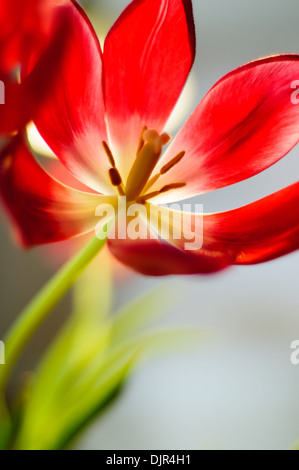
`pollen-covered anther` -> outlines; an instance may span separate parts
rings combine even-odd
[[[121,177],[117,169],[115,168],[111,168],[109,171],[109,175],[111,183],[113,186],[117,187],[121,185],[122,181]]]
[[[118,192],[122,197],[125,193],[124,192],[122,179],[120,174],[116,167],[116,165],[115,160],[111,151],[108,145],[104,140],[102,144],[109,161],[110,164],[112,168],[109,171],[109,175],[112,186],[117,187]]]

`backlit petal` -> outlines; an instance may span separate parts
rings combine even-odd
[[[193,252],[189,252],[183,251],[166,242],[161,241],[156,238],[147,240],[133,240],[127,239],[123,240],[111,239],[108,240],[108,246],[112,254],[122,263],[136,271],[145,275],[156,276],[194,274],[205,274],[221,270],[229,264],[224,255],[220,257],[212,257],[203,253],[198,255]]]
[[[115,198],[87,193],[72,189],[60,183],[43,170],[35,160],[24,143],[18,136],[0,154],[0,196],[14,224],[19,242],[26,246],[49,243],[66,239],[95,230],[98,220],[94,213],[99,204],[106,203],[115,204]]]
[[[164,240],[152,239],[148,238],[143,240],[117,239],[109,240],[109,248],[119,261],[144,274],[155,275],[180,274],[190,274],[215,272],[231,265],[242,265],[259,263],[271,260],[299,249],[299,219],[298,215],[299,195],[299,182],[291,186],[258,201],[235,210],[212,214],[190,214],[190,218],[183,220],[183,213],[170,208],[147,205],[148,212],[152,208],[151,226]],[[158,220],[155,216],[159,209],[161,215]],[[168,219],[170,221],[168,235],[166,235]],[[196,244],[201,247],[198,250]]]
[[[282,56],[268,58],[250,63],[228,74],[213,87],[196,109],[170,146],[161,162],[160,167],[182,150],[187,151],[182,161],[158,181],[153,191],[164,185],[175,182],[186,182],[187,186],[177,191],[168,193],[156,200],[160,202],[169,202],[186,198],[236,183],[257,174],[275,163],[288,153],[299,141],[299,106],[294,99],[294,80],[299,77],[299,55]]]
[[[116,160],[124,178],[126,177],[136,154],[139,138],[144,125],[161,132],[181,92],[194,60],[195,50],[195,36],[191,0],[134,0],[121,15],[110,31],[106,39],[104,49],[104,60],[106,91],[106,101],[109,131]]]
[[[88,186],[101,192],[113,192],[109,181],[108,172],[110,166],[102,146],[102,140],[107,141],[103,93],[103,73],[101,48],[95,33],[83,10],[75,3],[64,7],[67,12],[65,27],[68,31],[67,42],[64,49],[62,63],[57,80],[53,80],[48,97],[34,121],[37,128],[44,139],[65,166],[79,179]]]

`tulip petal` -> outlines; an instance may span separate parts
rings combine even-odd
[[[21,63],[26,60],[32,48],[36,49],[42,47],[43,43],[50,31],[53,25],[52,20],[59,7],[65,4],[71,4],[70,0],[60,0],[59,2],[52,0],[44,0],[40,1],[32,0],[15,0],[11,1],[7,0],[1,0],[0,5],[0,73],[5,74],[10,72]]]
[[[66,45],[67,31],[65,27],[66,17],[66,11],[61,14],[56,16],[56,23],[48,39],[48,43],[43,50],[35,66],[28,74],[21,83],[17,83],[9,74],[1,78],[4,85],[4,94],[5,104],[1,105],[0,110],[0,133],[4,135],[14,133],[23,129],[26,125],[44,105],[45,100],[49,95],[52,83],[56,80],[59,73],[60,66],[63,59],[63,52]]]
[[[226,267],[229,263],[224,256],[219,258],[203,254],[201,255],[196,255],[192,252],[182,251],[167,243],[158,239],[144,240],[140,239],[135,241],[128,239],[124,240],[108,239],[108,246],[112,254],[123,264],[144,275],[157,276],[199,274],[206,274],[218,271]]]
[[[169,208],[154,206],[153,215],[159,210],[163,217],[170,215],[170,236],[165,240],[152,239],[136,240],[109,240],[109,246],[111,251],[118,260],[139,272],[150,275],[189,274],[216,272],[230,265],[243,265],[260,263],[268,261],[297,250],[299,246],[299,220],[298,216],[299,194],[299,182],[267,197],[246,206],[227,212],[211,214],[191,214],[185,232],[182,228],[182,219],[173,216],[180,213]],[[198,237],[200,241],[202,235],[202,247],[196,250],[188,248],[193,241],[189,234],[195,236],[195,228],[203,233]],[[151,220],[159,220],[159,223],[152,223],[152,228],[160,235],[165,236],[165,232],[161,228],[161,218]],[[181,228],[181,237],[174,237],[172,226]]]
[[[134,0],[121,15],[110,31],[106,39],[104,49],[104,60],[106,99],[109,133],[116,160],[123,177],[126,177],[135,157],[141,132],[145,124],[149,128],[153,128],[161,132],[182,90],[193,63],[195,52],[195,35],[191,0]]]
[[[298,216],[299,196],[299,182],[253,203],[231,211],[204,216],[204,244],[208,249],[225,250],[233,256],[233,264],[244,265],[265,262],[295,251],[299,248],[299,220]]]
[[[72,189],[60,183],[43,170],[33,157],[26,145],[20,138],[16,137],[0,154],[0,196],[15,226],[17,239],[25,247],[59,241],[80,235],[94,230],[98,221],[95,215],[96,208],[101,204],[114,204],[117,198],[91,194]]]
[[[156,276],[160,276],[176,274],[206,274],[218,271],[224,268],[230,264],[230,260],[225,253],[207,253],[204,251],[188,251],[181,248],[183,241],[172,240],[172,228],[173,224],[172,215],[173,211],[165,208],[148,204],[144,207],[134,203],[127,211],[127,219],[120,213],[109,235],[108,246],[113,255],[122,263],[142,274]],[[165,230],[159,230],[162,223],[160,218],[157,219],[157,209],[165,221],[164,216],[170,214],[170,224],[169,235],[166,236]],[[154,210],[151,214],[153,217],[150,222],[150,209]],[[158,225],[154,222],[159,219]]]
[[[250,63],[235,70],[224,77],[213,87],[196,109],[168,149],[163,158],[157,171],[178,153],[184,150],[186,154],[179,164],[161,178],[151,190],[154,191],[165,185],[175,182],[186,182],[186,186],[179,190],[167,193],[154,201],[161,203],[177,201],[236,183],[253,176],[271,166],[283,157],[299,142],[299,107],[292,98],[295,92],[293,85],[295,79],[299,77],[299,55],[284,55],[263,59]]]
[[[44,139],[61,161],[78,179],[91,188],[101,192],[113,192],[110,182],[108,173],[110,166],[102,145],[102,141],[107,141],[102,80],[103,76],[102,55],[100,45],[93,29],[83,10],[76,3],[72,3],[68,6],[62,7],[67,11],[65,27],[68,31],[67,42],[64,49],[62,62],[59,72],[59,77],[51,84],[49,94],[40,111],[33,121]]]

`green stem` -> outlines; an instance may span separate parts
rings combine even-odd
[[[76,281],[84,269],[101,250],[105,246],[106,238],[102,240],[95,237],[89,244],[63,267],[54,276],[41,290],[23,311],[15,322],[4,341],[5,349],[6,364],[0,368],[0,394],[3,393],[13,369],[20,355],[25,347],[39,327]],[[108,231],[106,226],[103,230],[104,235]]]

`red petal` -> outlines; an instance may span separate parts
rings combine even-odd
[[[181,211],[175,211],[165,207],[148,205],[152,210],[151,224],[155,230],[163,236],[161,226],[167,228],[166,222],[170,220],[170,227],[175,226],[176,232],[167,229],[173,238],[173,233],[179,234],[179,239],[170,238],[167,241],[183,251],[188,250],[190,241],[194,243],[191,249],[196,249],[196,244],[194,239],[195,229],[199,234],[197,245],[202,247],[194,253],[198,255],[205,255],[219,258],[223,256],[230,260],[230,264],[249,264],[267,261],[293,251],[299,248],[299,220],[298,215],[299,193],[299,182],[267,197],[235,210],[212,214],[191,214],[189,219],[183,220]],[[159,219],[156,214],[162,214]]]
[[[140,135],[144,124],[161,132],[181,92],[194,60],[195,50],[195,36],[191,0],[134,0],[120,16],[106,38],[104,50],[104,62],[106,86],[106,97],[108,124],[116,159],[123,176],[125,177],[135,157]]]
[[[41,46],[40,42],[43,40],[45,35],[49,32],[49,28],[51,21],[51,15],[57,7],[58,4],[50,0],[25,0],[1,0],[0,5],[0,71],[5,74],[11,71],[28,57],[28,52],[31,50],[32,46],[36,48]],[[63,3],[71,3],[67,0]]]
[[[51,84],[56,80],[63,57],[62,52],[66,45],[66,40],[68,32],[67,27],[67,13],[64,9],[59,11],[60,14],[55,17],[56,21],[55,26],[47,38],[48,41],[39,57],[36,65],[24,80],[20,84],[15,82],[11,76],[7,75],[3,77],[5,96],[5,104],[0,106],[0,134],[7,134],[21,130],[34,116],[40,108],[44,105],[45,98],[49,95]],[[36,54],[39,48],[37,46]]]
[[[62,61],[59,71],[59,78],[52,83],[49,94],[38,115],[34,120],[36,126],[44,139],[66,167],[80,180],[89,187],[101,191],[111,191],[111,186],[108,175],[109,163],[102,146],[102,140],[107,141],[102,81],[102,55],[99,42],[92,27],[83,11],[75,3],[65,8],[68,12],[67,19],[68,34]]]
[[[127,266],[144,275],[157,276],[195,274],[206,274],[218,271],[227,266],[228,262],[225,257],[215,258],[205,254],[197,255],[192,252],[188,252],[182,251],[167,243],[157,240],[138,240],[134,241],[128,240],[113,240],[109,239],[108,244],[110,250],[115,257],[122,263]]]
[[[254,264],[271,260],[296,250],[299,248],[299,220],[298,216],[299,198],[299,182],[290,186],[256,202],[238,209],[222,213],[207,215],[204,220],[204,238],[207,249],[226,251],[233,257],[233,264]]]
[[[175,274],[205,274],[221,270],[229,264],[229,259],[225,253],[215,253],[211,257],[211,253],[203,251],[186,251],[173,243],[173,240],[162,241],[158,239],[150,227],[154,229],[156,233],[160,232],[154,224],[150,226],[146,224],[146,220],[143,216],[142,211],[138,218],[138,223],[131,217],[127,216],[127,234],[125,240],[121,229],[122,236],[118,238],[119,229],[117,222],[123,224],[125,222],[121,213],[116,222],[116,226],[111,230],[108,242],[108,246],[113,255],[122,263],[145,275],[159,276]],[[147,239],[141,239],[136,237],[135,230],[139,230],[139,234],[145,238],[147,233]],[[146,210],[153,206],[154,212],[159,206],[146,205]],[[169,210],[161,206],[162,213]],[[136,206],[137,213],[139,211],[140,206]],[[130,223],[134,223],[134,228],[130,227]]]
[[[107,198],[100,195],[94,195],[71,189],[55,180],[39,166],[20,137],[16,137],[6,149],[0,154],[0,195],[16,228],[19,241],[25,246],[30,246],[64,240],[94,230],[98,220],[95,216],[96,207],[103,202],[107,202]]]
[[[144,274],[155,275],[208,273],[214,272],[233,264],[254,264],[271,260],[296,250],[299,248],[299,221],[298,216],[299,194],[299,182],[289,187],[258,201],[235,210],[202,216],[193,214],[191,226],[194,234],[195,220],[197,218],[197,227],[203,226],[203,243],[202,248],[196,251],[185,251],[186,244],[192,241],[186,237],[187,233],[179,240],[169,239],[165,242],[154,240],[109,240],[109,247],[113,254],[123,263]],[[174,212],[168,209],[160,207],[160,210]]]
[[[46,172],[50,174],[54,179],[67,186],[82,192],[86,192],[96,194],[98,193],[86,186],[73,176],[57,158],[43,157],[39,159],[39,162]]]
[[[160,166],[184,149],[186,154],[182,161],[164,176],[151,190],[175,182],[188,182],[185,188],[164,195],[163,202],[178,200],[223,187],[246,179],[262,171],[275,163],[288,153],[299,141],[299,106],[292,103],[292,95],[295,91],[292,84],[299,75],[299,55],[291,55],[266,58],[246,65],[230,73],[220,80],[210,91],[199,105],[167,151]]]

